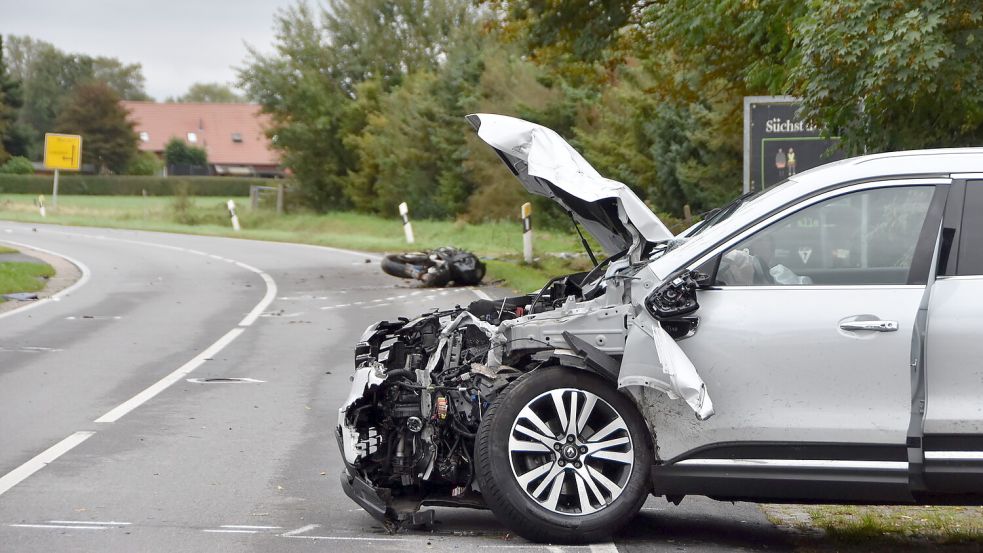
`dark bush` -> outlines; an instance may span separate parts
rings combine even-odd
[[[270,179],[229,177],[177,177],[131,176],[68,175],[62,174],[59,179],[59,193],[67,195],[141,195],[145,190],[147,195],[158,196],[173,196],[180,187],[187,186],[188,193],[194,196],[248,196],[250,185],[274,186],[277,182]],[[52,177],[44,175],[0,175],[0,193],[50,194],[52,186]]]

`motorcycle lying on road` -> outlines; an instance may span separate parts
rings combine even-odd
[[[427,286],[441,287],[453,282],[458,285],[475,285],[480,283],[486,272],[485,264],[471,252],[449,247],[444,247],[424,252],[409,252],[385,255],[380,265],[384,272],[395,277],[419,280]]]

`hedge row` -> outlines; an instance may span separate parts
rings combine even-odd
[[[62,175],[59,178],[59,194],[72,195],[142,195],[165,196],[173,195],[183,189],[194,196],[249,196],[250,185],[274,186],[280,182],[271,179],[228,177],[178,177]],[[52,190],[53,177],[42,175],[0,175],[0,193],[50,194]]]

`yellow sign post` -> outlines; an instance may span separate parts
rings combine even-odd
[[[52,133],[46,133],[44,147],[44,168],[54,169],[54,178],[52,200],[52,207],[57,208],[59,170],[79,171],[81,166],[81,154],[82,136]]]

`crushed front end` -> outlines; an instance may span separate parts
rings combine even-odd
[[[520,373],[504,365],[491,370],[486,364],[495,327],[462,308],[452,310],[432,313],[413,319],[379,323],[368,328],[357,347],[352,392],[339,413],[338,438],[346,467],[342,477],[343,488],[350,497],[392,529],[405,524],[430,523],[432,513],[419,511],[421,504],[482,508],[483,503],[474,483],[473,442],[482,413],[493,398]]]

